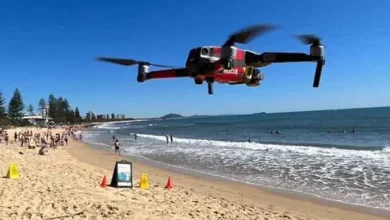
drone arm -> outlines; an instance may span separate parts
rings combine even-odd
[[[275,52],[268,52],[258,55],[254,55],[247,58],[249,58],[248,63],[255,63],[259,62],[270,63],[276,63],[295,62],[314,62],[319,60],[323,60],[323,57],[317,56],[313,56],[303,53],[295,53]]]
[[[294,53],[274,52],[276,53],[271,52],[268,52],[258,55],[251,56],[249,62],[258,63],[276,63],[297,62],[317,62],[317,63],[314,80],[313,85],[313,87],[318,87],[320,82],[321,72],[322,74],[322,68],[325,63],[325,60],[323,56],[314,56],[303,53]]]
[[[185,68],[180,68],[176,69],[169,69],[163,70],[153,71],[146,73],[146,77],[144,77],[148,80],[149,79],[159,79],[168,78],[185,77],[189,77],[190,75],[187,69]]]

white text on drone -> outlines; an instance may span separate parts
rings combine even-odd
[[[238,74],[238,70],[237,69],[233,69],[227,70],[229,69],[224,69],[222,73],[225,74]]]

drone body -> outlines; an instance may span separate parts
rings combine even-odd
[[[220,46],[204,46],[191,49],[188,55],[184,68],[170,68],[169,66],[154,64],[147,62],[128,59],[110,58],[97,58],[99,60],[128,66],[138,64],[138,72],[137,81],[142,82],[153,79],[188,77],[193,78],[195,83],[199,85],[206,81],[208,85],[208,93],[213,95],[213,83],[215,82],[233,85],[244,84],[251,87],[260,86],[260,81],[264,79],[264,75],[257,68],[263,67],[273,63],[294,62],[317,62],[317,65],[313,87],[318,87],[323,66],[325,62],[324,55],[324,48],[320,43],[318,37],[306,35],[301,37],[302,40],[311,45],[310,50],[310,54],[300,53],[270,52],[260,54],[252,51],[237,48],[233,43],[246,43],[253,37],[273,28],[272,26],[266,25],[253,26],[231,35],[224,45]],[[169,69],[153,71],[149,71],[150,65],[160,67],[168,67]]]

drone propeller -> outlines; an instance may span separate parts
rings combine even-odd
[[[149,62],[143,61],[139,61],[131,59],[112,58],[102,57],[98,57],[97,60],[100,61],[108,62],[122,65],[129,66],[137,64],[140,65],[144,65],[160,67],[165,68],[174,68],[176,67],[170,66],[157,64],[153,64]]]
[[[321,38],[316,35],[312,34],[307,34],[309,35],[301,35],[295,36],[300,40],[305,44],[308,45],[318,46],[322,46],[321,41],[320,43],[321,39]]]
[[[261,35],[267,32],[278,28],[278,26],[270,24],[259,24],[261,25],[256,25],[250,26],[244,29],[242,29],[230,35],[228,39],[224,44],[223,46],[232,46],[235,44],[233,43],[238,43],[245,44],[252,40],[256,37]]]

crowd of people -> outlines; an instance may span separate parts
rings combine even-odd
[[[55,149],[60,146],[68,146],[69,137],[75,138],[75,131],[79,130],[79,127],[70,126],[68,127],[61,127],[62,132],[53,133],[53,130],[49,128],[44,132],[33,132],[33,130],[24,129],[19,131],[15,131],[11,135],[9,131],[0,128],[0,144],[4,143],[6,147],[7,146],[11,145],[15,146],[26,147],[30,149],[40,148],[38,154],[43,155],[47,153],[49,148]],[[13,135],[13,138],[9,136]]]

